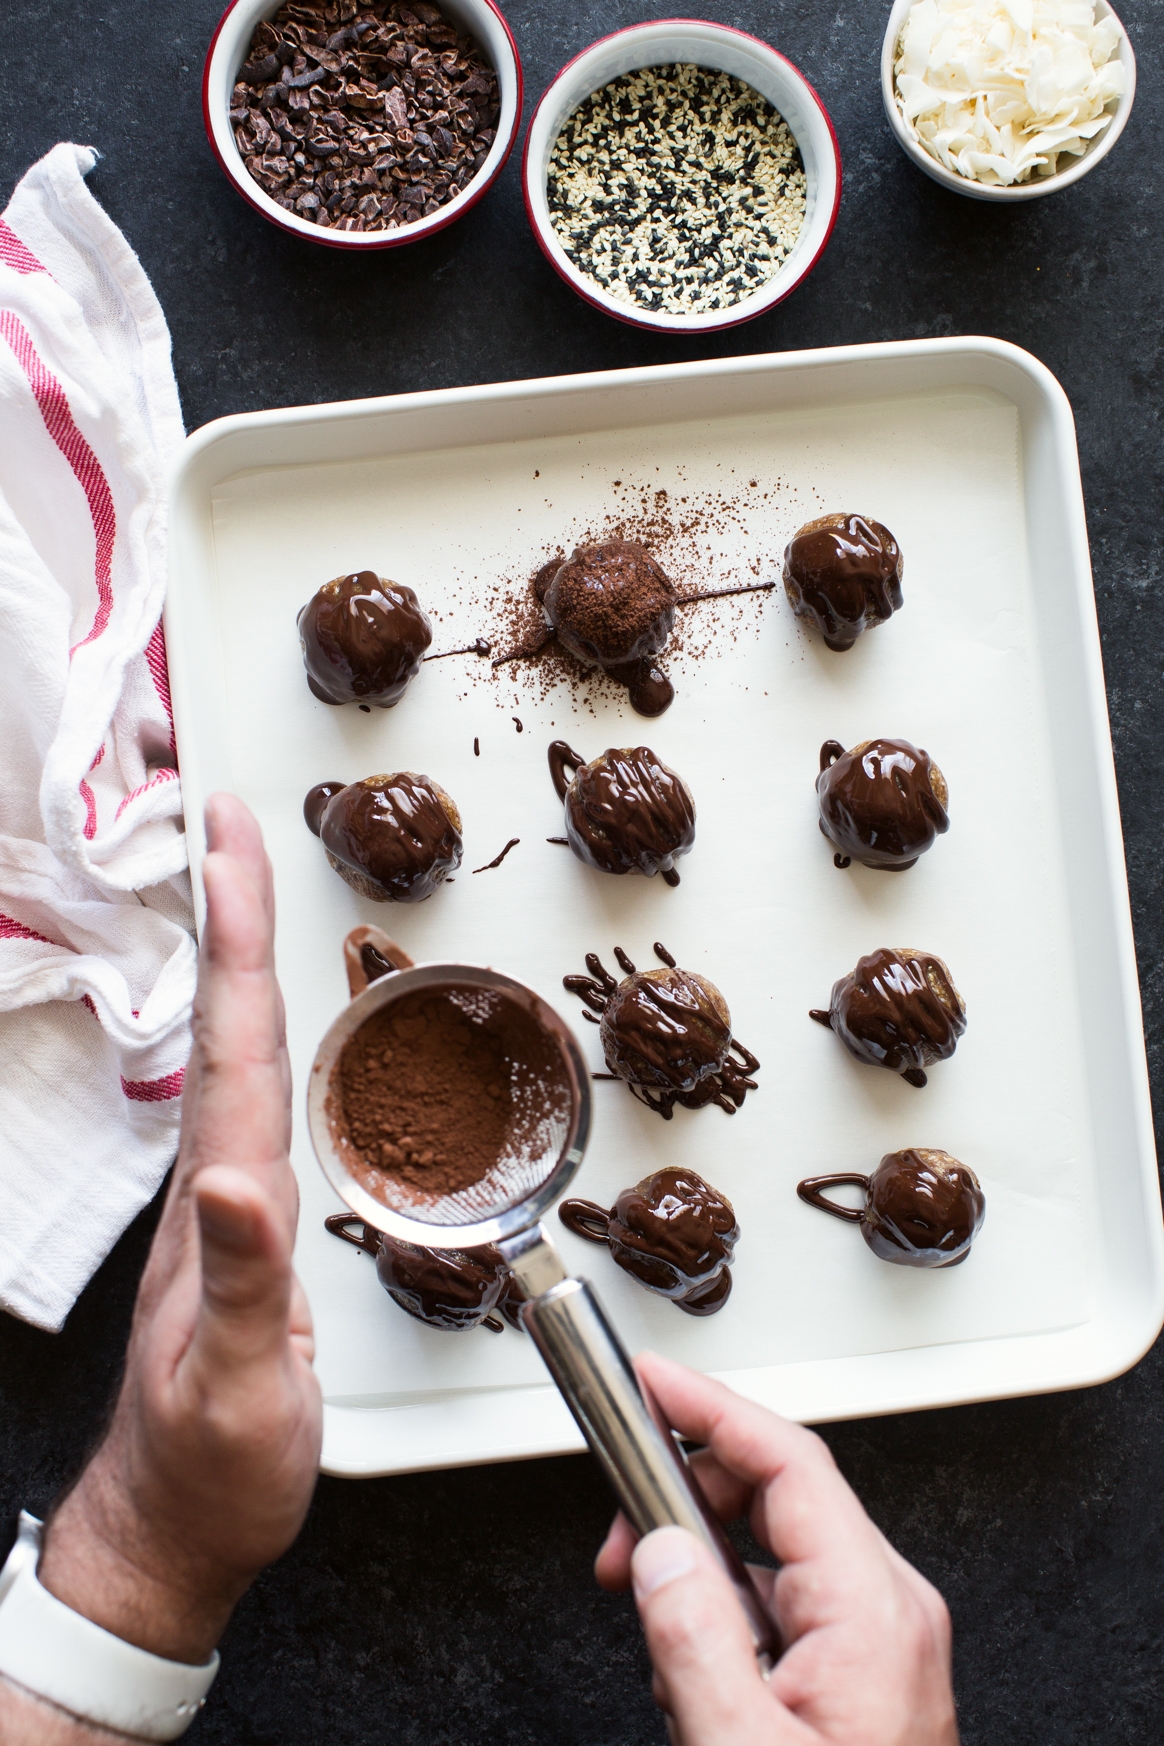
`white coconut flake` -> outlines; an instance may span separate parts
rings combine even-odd
[[[895,65],[895,97],[910,135],[946,169],[985,184],[1004,186],[1056,174],[1060,155],[1079,156],[1110,123],[1114,107],[1125,88],[1124,71],[1118,59],[1119,31],[1109,17],[1096,22],[1094,0],[916,0],[901,31]]]

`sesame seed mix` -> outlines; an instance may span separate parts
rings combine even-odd
[[[547,189],[552,221],[570,261],[620,302],[659,312],[690,315],[730,307],[774,277],[795,243],[805,219],[806,180],[798,147],[781,115],[755,90],[732,75],[688,64],[648,67],[620,77],[587,98],[564,124],[551,152]]]

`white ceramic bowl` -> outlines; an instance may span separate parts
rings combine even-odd
[[[676,333],[702,333],[733,327],[756,317],[786,298],[813,269],[831,234],[841,196],[841,159],[832,121],[812,86],[784,56],[762,41],[734,29],[697,20],[675,19],[633,26],[596,42],[566,65],[545,92],[531,119],[524,148],[523,179],[527,216],[540,247],[554,269],[585,300],[620,321],[640,327]],[[807,190],[806,220],[796,244],[776,274],[755,292],[726,309],[694,314],[657,313],[622,303],[575,266],[566,253],[550,218],[546,187],[550,154],[563,123],[586,98],[619,76],[642,67],[686,62],[725,72],[747,83],[776,107],[794,135],[804,164]]]
[[[946,188],[975,199],[998,202],[1027,201],[1063,189],[1087,174],[1114,147],[1130,115],[1136,84],[1136,60],[1126,31],[1107,0],[1095,0],[1095,12],[1098,20],[1110,17],[1120,30],[1119,57],[1125,73],[1126,89],[1118,103],[1109,126],[1092,141],[1082,155],[1070,160],[1069,167],[1048,178],[1040,178],[1007,187],[986,185],[948,170],[913,139],[895,100],[894,69],[899,38],[914,0],[895,0],[883,43],[881,62],[882,101],[891,127],[901,147],[925,174]]]
[[[229,119],[230,100],[239,68],[244,64],[254,30],[261,21],[275,17],[282,0],[233,0],[221,19],[207,55],[203,79],[203,115],[209,142],[222,168],[243,198],[274,225],[305,239],[337,248],[373,250],[411,244],[448,226],[479,201],[499,175],[515,142],[523,104],[522,70],[516,44],[505,18],[491,0],[435,0],[452,24],[473,38],[498,75],[501,110],[493,143],[482,168],[458,195],[434,213],[406,226],[384,231],[348,232],[320,227],[280,206],[249,174],[237,147]]]

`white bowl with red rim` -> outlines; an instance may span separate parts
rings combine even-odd
[[[594,43],[566,65],[544,93],[529,123],[523,155],[523,185],[527,215],[539,247],[555,270],[584,300],[626,324],[673,333],[705,333],[733,327],[755,318],[786,298],[813,270],[831,235],[840,201],[842,177],[840,151],[830,117],[815,90],[793,64],[769,44],[736,29],[701,20],[670,19],[628,27]],[[806,216],[800,235],[779,270],[756,290],[727,308],[697,313],[656,312],[620,301],[571,261],[552,222],[547,195],[547,175],[553,146],[565,121],[587,98],[620,76],[646,67],[686,63],[730,74],[755,89],[770,102],[787,123],[800,151],[806,178]]]
[[[395,229],[353,232],[322,227],[279,205],[250,175],[239,151],[229,117],[230,101],[239,70],[247,60],[253,32],[261,22],[275,18],[283,0],[233,0],[219,23],[208,52],[203,75],[203,116],[208,139],[223,171],[248,204],[281,229],[311,241],[338,248],[372,250],[408,245],[445,228],[476,204],[496,181],[515,143],[523,104],[522,68],[515,40],[504,16],[492,0],[432,0],[454,27],[472,38],[499,78],[500,111],[495,136],[481,169],[456,196],[431,215]]]

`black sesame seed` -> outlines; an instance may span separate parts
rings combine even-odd
[[[627,73],[587,99],[562,127],[552,153],[546,189],[554,225],[571,260],[620,300],[681,314],[726,307],[774,276],[795,242],[805,217],[805,178],[799,151],[783,119],[757,92],[729,75],[682,64]]]

